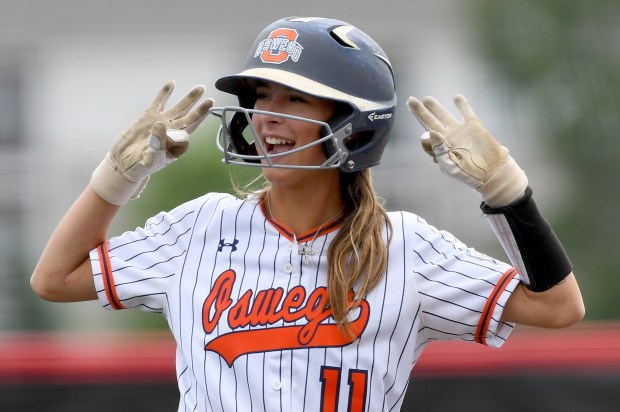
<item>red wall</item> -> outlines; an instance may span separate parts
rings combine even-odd
[[[417,363],[402,411],[413,407],[445,411],[494,410],[576,410],[586,406],[588,411],[620,410],[620,323],[584,324],[564,330],[543,330],[518,327],[505,345],[500,350],[459,342],[436,342],[429,345]],[[36,333],[0,335],[0,411],[82,411],[87,401],[89,411],[108,410],[149,410],[154,405],[165,408],[157,410],[175,410],[177,398],[174,364],[174,342],[167,333]]]

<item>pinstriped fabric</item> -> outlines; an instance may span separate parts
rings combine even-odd
[[[144,228],[111,239],[91,253],[94,278],[102,306],[112,309],[135,308],[164,315],[177,342],[176,366],[180,394],[179,411],[288,411],[355,410],[399,411],[412,369],[426,344],[435,340],[453,339],[501,346],[513,327],[499,321],[504,304],[519,280],[509,266],[466,247],[449,233],[437,230],[412,213],[390,212],[394,233],[388,253],[388,269],[382,281],[349,316],[358,337],[353,343],[340,336],[326,304],[326,258],[329,245],[337,233],[337,225],[321,232],[312,246],[315,253],[306,265],[298,253],[304,242],[291,235],[290,229],[269,222],[255,199],[240,200],[226,194],[209,194],[149,219]],[[304,239],[315,237],[311,230]]]

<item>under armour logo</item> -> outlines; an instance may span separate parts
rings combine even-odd
[[[220,239],[218,248],[218,252],[221,252],[224,247],[231,247],[233,252],[237,250],[237,246],[236,246],[239,242],[239,240],[235,239],[234,239],[232,243],[227,243],[226,244],[225,239]]]

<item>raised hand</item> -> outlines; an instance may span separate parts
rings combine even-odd
[[[165,167],[187,151],[189,144],[189,136],[206,117],[213,103],[213,99],[206,99],[197,104],[204,92],[204,86],[195,86],[171,108],[166,110],[165,105],[174,89],[174,82],[170,81],[161,89],[152,103],[136,120],[117,136],[111,150],[94,172],[91,179],[91,186],[104,200],[116,205],[121,205],[134,198],[138,197],[146,184],[151,174]]]
[[[508,153],[508,149],[498,143],[477,116],[464,96],[456,94],[453,101],[463,116],[463,120],[455,119],[435,98],[427,97],[421,101],[414,97],[409,97],[408,104],[411,111],[427,131],[421,138],[422,147],[438,164],[442,172],[476,189],[481,195],[484,201],[491,206],[500,206],[507,205],[517,200],[523,195],[528,184],[527,177]]]

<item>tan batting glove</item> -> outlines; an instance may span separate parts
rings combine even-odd
[[[174,82],[170,81],[162,88],[153,102],[131,125],[117,136],[111,150],[93,173],[91,179],[91,186],[99,196],[111,204],[122,205],[131,199],[139,197],[151,174],[171,163],[188,150],[189,136],[206,117],[213,103],[213,99],[206,99],[196,106],[204,91],[204,86],[196,86],[181,99],[170,109],[164,111],[164,107],[174,88]]]
[[[485,203],[493,207],[505,206],[519,199],[524,193],[528,184],[526,175],[509,154],[508,149],[497,142],[479,119],[464,96],[456,95],[453,100],[463,117],[463,121],[459,121],[450,114],[433,97],[425,97],[422,102],[411,96],[408,101],[409,108],[428,132],[422,135],[421,142],[424,150],[432,157],[444,173],[472,187],[480,193]]]

